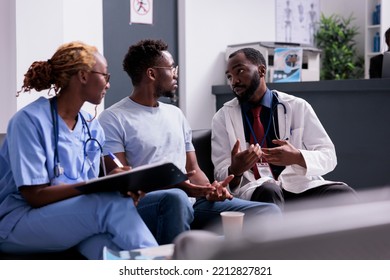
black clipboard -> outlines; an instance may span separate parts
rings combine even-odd
[[[136,167],[130,170],[115,174],[105,176],[86,181],[86,184],[77,187],[75,188],[84,193],[106,192],[111,191],[116,191],[125,192],[129,191],[136,192],[140,190],[146,193],[156,190],[169,188],[188,179],[188,177],[176,166],[173,163],[167,162],[157,163]]]

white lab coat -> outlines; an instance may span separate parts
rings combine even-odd
[[[322,185],[329,184],[334,182],[323,180],[322,176],[332,171],[337,166],[337,160],[334,145],[322,125],[309,103],[302,99],[282,92],[274,91],[276,94],[280,103],[284,104],[286,108],[286,116],[284,113],[284,109],[282,105],[277,106],[279,134],[282,139],[288,138],[288,141],[295,147],[300,150],[305,160],[307,168],[296,165],[287,166],[280,175],[277,182],[270,178],[261,178],[256,180],[251,170],[244,172],[240,185],[236,189],[230,191],[237,197],[249,200],[254,190],[265,181],[273,181],[289,192],[300,193],[312,188]],[[238,138],[240,141],[240,147],[241,151],[247,149],[247,144],[245,138],[243,122],[241,110],[238,100],[235,98],[226,103],[214,116],[212,122],[212,159],[215,169],[214,174],[217,180],[221,180],[227,177],[228,173],[228,168],[231,163],[231,150]]]

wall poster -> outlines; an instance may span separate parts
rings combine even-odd
[[[274,68],[272,80],[274,83],[279,82],[300,82],[301,80],[302,64],[303,52],[302,48],[275,48],[274,53]]]
[[[130,0],[130,24],[134,23],[147,24],[153,24],[153,0]]]
[[[314,44],[314,35],[319,25],[320,13],[320,0],[276,0],[276,9],[275,7],[276,15],[276,42],[282,42],[306,44],[313,46]]]

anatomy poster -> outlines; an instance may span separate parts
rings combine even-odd
[[[314,35],[319,25],[320,13],[320,0],[276,0],[276,41],[281,42],[298,43],[303,44],[314,45]]]

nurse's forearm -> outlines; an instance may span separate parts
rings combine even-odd
[[[21,186],[19,189],[23,197],[33,208],[37,208],[56,202],[76,196],[82,193],[74,187],[76,187],[85,184],[85,182],[75,184],[69,185],[60,185],[50,186],[46,185],[28,186]]]

